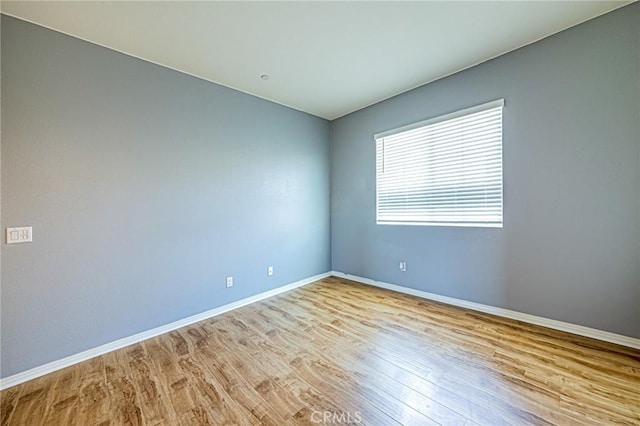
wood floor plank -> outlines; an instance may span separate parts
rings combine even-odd
[[[110,423],[109,400],[108,387],[106,381],[104,361],[103,357],[96,357],[84,363],[84,371],[80,386],[77,417],[73,420],[78,424],[106,425]]]
[[[217,333],[212,331],[210,342],[203,350],[214,353],[216,357],[223,357],[242,378],[247,387],[251,387],[254,391],[278,413],[280,418],[287,419],[291,417],[301,409],[304,403],[296,399],[294,394],[283,389],[276,382],[290,372],[279,365],[277,369],[270,366],[265,367],[264,363],[257,362],[249,353],[245,343],[240,345],[243,349],[242,353],[227,349],[235,344],[227,335],[231,331],[223,324],[217,321],[216,326]],[[238,337],[243,341],[245,337]],[[207,323],[202,326],[207,328]]]
[[[20,425],[28,424],[36,419],[43,419],[47,408],[46,401],[46,395],[49,389],[45,386],[24,391],[18,401],[11,417],[7,420],[7,424]],[[3,394],[8,391],[4,390]],[[4,395],[2,397],[4,400]]]
[[[109,421],[109,412],[106,380],[104,372],[104,365],[102,357],[97,357],[67,369],[60,370],[66,374],[53,386],[52,393],[56,397],[48,402],[49,408],[45,420],[45,424],[67,424],[71,423],[84,424],[103,424]]]
[[[161,384],[154,366],[148,355],[144,344],[140,343],[125,348],[125,352],[127,356],[129,369],[132,380],[133,387],[135,388],[145,424],[160,424],[168,420],[177,421],[175,414],[170,407],[170,400],[168,396],[161,388]]]
[[[135,426],[143,424],[142,413],[135,388],[133,384],[133,376],[130,371],[124,349],[106,354],[102,356],[105,367],[105,375],[109,398],[109,406],[110,418],[113,423],[120,425],[131,425]]]
[[[167,335],[150,339],[144,342],[145,347],[159,380],[159,386],[164,394],[168,396],[168,406],[174,414],[178,422],[182,423],[181,419],[189,418],[198,407],[191,384],[180,367],[180,358],[187,355],[184,349],[186,346],[186,342],[182,345],[175,345],[175,332],[172,332]]]
[[[18,400],[24,388],[18,386],[16,387],[10,388],[3,392],[0,399],[0,425],[5,426],[9,424]]]
[[[17,386],[21,391],[12,415],[9,424],[14,425],[23,425],[43,420],[48,407],[47,402],[52,391],[52,386],[56,379],[52,374],[40,377]],[[12,388],[0,392],[0,400],[4,400],[4,394]]]
[[[250,413],[250,416],[259,420],[262,424],[269,425],[277,425],[286,423],[276,411],[271,409],[258,393],[246,383],[242,377],[227,361],[216,356],[205,347],[199,350],[199,358],[202,363],[206,365],[212,375],[227,393],[234,400],[244,413]],[[216,359],[215,363],[210,361]]]
[[[458,425],[462,426],[533,425],[640,425],[640,351],[500,317],[451,306],[331,277],[280,295],[95,358],[0,392],[0,425],[281,425],[353,423],[372,425]]]
[[[219,335],[217,340],[211,344],[211,350],[224,355],[228,360],[236,371],[241,374],[245,381],[284,419],[290,419],[305,406],[304,402],[296,398],[294,394],[283,388],[279,383],[287,378],[290,386],[295,385],[301,387],[305,385],[290,382],[296,378],[291,375],[291,370],[280,365],[275,366],[258,358],[248,356],[248,352],[241,354],[236,352],[228,351],[227,348],[232,346],[234,342],[226,340],[225,336]]]

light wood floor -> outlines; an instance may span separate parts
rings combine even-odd
[[[228,424],[325,424],[412,425],[640,424],[640,351],[514,321],[428,301],[335,278],[328,279],[137,344],[5,390],[1,394],[2,425],[46,425],[167,424],[171,425]]]

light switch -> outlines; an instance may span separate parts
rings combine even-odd
[[[32,242],[32,227],[17,227],[13,228],[6,228],[6,240],[7,244],[21,243],[28,242]]]

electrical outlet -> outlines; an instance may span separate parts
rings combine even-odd
[[[274,272],[273,266],[269,266],[267,271],[267,275],[269,276],[273,276]]]
[[[407,266],[405,261],[401,261],[399,264],[399,269],[404,272],[406,271]]]
[[[226,287],[228,288],[233,286],[233,277],[231,276],[227,277],[226,278]]]

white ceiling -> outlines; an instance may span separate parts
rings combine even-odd
[[[214,2],[161,1],[121,2],[94,1],[84,2],[65,2],[1,1],[1,12],[104,46],[324,118],[333,119],[421,85],[490,59],[622,6],[630,1],[520,1],[418,2],[382,1]],[[269,80],[261,80],[261,74],[269,74]]]

